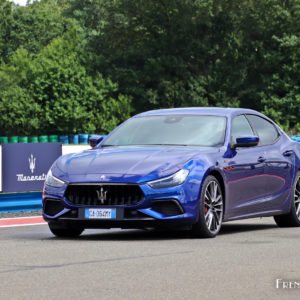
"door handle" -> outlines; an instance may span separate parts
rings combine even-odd
[[[288,156],[286,157],[293,155],[294,151],[293,153],[293,150],[288,150],[284,152],[283,151],[283,156]]]
[[[260,156],[257,161],[262,163],[263,162],[267,159],[266,158],[261,156]]]

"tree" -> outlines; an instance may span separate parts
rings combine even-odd
[[[300,0],[242,0],[238,1],[226,0],[150,0],[146,1],[112,0],[44,0],[31,4],[24,8],[14,7],[8,1],[0,0],[0,47],[2,64],[0,76],[0,99],[30,99],[36,106],[37,115],[44,118],[42,127],[45,132],[58,125],[59,132],[85,130],[110,130],[132,112],[138,112],[150,109],[186,106],[239,106],[252,108],[262,111],[280,123],[285,129],[292,128],[300,131],[300,123],[297,115],[300,111],[299,72]]]
[[[62,12],[66,5],[66,1],[48,0],[35,1],[27,6],[17,6],[6,0],[0,0],[0,53],[3,61],[7,63],[15,51],[20,47],[24,48],[31,54],[36,54],[53,39],[59,36],[69,28],[69,19],[62,16]]]
[[[17,126],[21,123],[25,126],[20,132],[27,135],[34,134],[37,130],[41,133],[66,133],[102,131],[106,132],[111,130],[119,123],[130,116],[130,98],[119,94],[117,90],[117,85],[97,74],[94,78],[88,75],[84,67],[81,63],[82,51],[80,37],[75,28],[55,39],[36,56],[30,54],[24,49],[18,49],[13,56],[9,65],[4,64],[0,70],[0,76],[4,79],[0,87],[0,112],[6,116],[1,122],[1,127],[6,131]],[[24,118],[19,117],[19,110],[23,103],[29,106],[31,110],[26,110]],[[38,121],[33,124],[38,126],[32,126],[32,112]],[[8,123],[4,122],[13,116],[18,116]]]
[[[12,3],[6,0],[0,0],[0,62],[8,56],[9,48],[7,45],[10,41],[10,35],[9,37],[10,28],[10,24],[11,24],[13,20],[12,11]]]

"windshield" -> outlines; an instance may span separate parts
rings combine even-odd
[[[101,146],[148,145],[183,145],[210,146],[210,147],[223,145],[224,141],[226,122],[225,117],[200,115],[199,115],[163,115],[159,116],[152,116],[138,117],[130,119],[115,131],[105,141]]]

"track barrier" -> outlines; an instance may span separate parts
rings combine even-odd
[[[4,144],[0,145],[0,213],[8,212],[29,211],[38,210],[42,208],[42,189],[45,177],[51,165],[61,154],[75,153],[91,148],[87,145],[61,145],[61,143],[47,143],[15,144]]]

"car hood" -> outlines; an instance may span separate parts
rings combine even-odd
[[[66,155],[59,158],[56,162],[54,175],[68,182],[80,182],[84,181],[95,182],[108,182],[112,181],[125,182],[141,182],[155,179],[166,176],[175,172],[183,167],[195,157],[200,154],[204,154],[213,150],[205,148],[185,147],[184,146],[172,148],[168,147],[159,148],[155,147],[147,147],[143,148],[137,147],[127,147],[114,147],[102,148],[95,150],[89,150],[79,153]],[[215,148],[213,152],[217,152]]]

